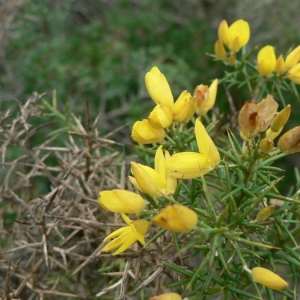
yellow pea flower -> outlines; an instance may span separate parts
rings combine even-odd
[[[119,189],[112,190],[105,190],[100,192],[98,201],[100,206],[104,209],[112,212],[119,213],[133,213],[137,214],[141,212],[144,208],[146,204],[145,200],[139,195],[130,191],[123,190]]]
[[[298,152],[300,152],[300,126],[298,126],[288,131],[280,137],[278,142],[278,146],[283,153],[287,153],[290,154]]]
[[[150,300],[182,300],[182,298],[179,294],[173,293],[163,293],[165,294],[158,295],[150,298]]]
[[[146,87],[148,91],[149,94],[156,104],[160,104],[166,106],[171,110],[174,103],[174,99],[169,85],[163,73],[161,73],[159,69],[157,67],[153,67],[150,71],[146,73],[145,80]]]
[[[194,96],[196,99],[196,112],[199,116],[203,116],[204,115],[214,106],[216,98],[218,83],[218,79],[215,79],[208,88],[206,85],[201,84],[197,86],[194,92]]]
[[[154,121],[149,118],[141,121],[137,121],[133,126],[132,132],[131,136],[133,140],[139,143],[146,144],[154,143],[158,143],[163,141],[166,135],[166,133],[162,126],[157,126],[157,125]]]
[[[166,168],[166,162],[170,157],[169,152],[165,150],[165,155],[163,154],[162,145],[156,150],[155,161],[155,169],[133,162],[131,162],[131,169],[134,176],[129,176],[130,181],[136,188],[142,192],[147,194],[153,197],[159,197],[165,195],[173,194],[175,192],[177,185],[177,181],[175,177],[170,176]]]
[[[203,125],[198,118],[195,125],[195,132],[197,144],[199,149],[200,153],[194,152],[183,152],[172,155],[170,159],[166,163],[171,176],[173,176],[177,178],[186,179],[199,177],[209,172],[215,168],[215,166],[219,164],[220,160],[220,156],[218,151],[215,145],[206,131]]]
[[[247,22],[243,20],[239,20],[235,21],[229,28],[227,22],[224,20],[220,23],[218,32],[219,38],[230,50],[234,52],[238,52],[241,48],[242,47],[247,44],[250,38],[250,28],[248,22]]]
[[[254,280],[255,281],[265,286],[274,290],[283,290],[287,288],[288,287],[288,283],[278,275],[271,271],[267,269],[260,267],[254,267],[251,272]]]
[[[198,219],[197,214],[192,210],[182,205],[168,205],[160,212],[152,218],[153,223],[162,228],[175,232],[188,232],[192,230],[196,226]]]
[[[268,46],[263,47],[258,53],[257,59],[257,63],[258,73],[263,76],[267,76],[271,74],[275,69],[276,65],[276,57],[274,49],[274,47],[268,45]]]
[[[292,67],[298,63],[300,59],[300,46],[298,46],[298,47],[291,51],[287,56],[285,62],[285,67],[288,69]]]
[[[187,122],[191,119],[195,112],[196,106],[196,100],[189,92],[185,91],[183,91],[173,106],[172,113],[173,111],[173,121],[186,123]]]
[[[290,80],[297,84],[300,84],[300,63],[299,63],[295,65],[288,71],[287,76]]]
[[[114,255],[120,254],[126,250],[130,247],[137,241],[138,241],[145,246],[145,242],[144,238],[149,228],[150,224],[147,220],[139,220],[133,221],[128,218],[125,214],[121,214],[124,221],[128,226],[122,227],[108,235],[104,240],[104,242],[110,239],[114,239],[108,243],[102,250],[104,252],[109,252],[113,251],[117,249],[113,254]]]
[[[161,127],[166,128],[170,127],[173,121],[172,112],[167,106],[160,105],[156,105],[154,109],[152,111],[149,116],[149,120],[150,119],[154,122],[157,127]]]

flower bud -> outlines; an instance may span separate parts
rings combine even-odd
[[[300,84],[300,63],[299,63],[295,65],[288,71],[287,77],[292,81],[297,84]]]
[[[138,214],[142,211],[146,204],[145,200],[139,195],[133,192],[125,190],[117,189],[112,190],[105,190],[100,192],[98,201],[100,206],[105,209],[112,212],[119,213],[134,213]]]
[[[293,153],[300,152],[300,126],[298,126],[288,131],[280,137],[278,142],[278,146],[283,153],[287,153],[289,154]]]
[[[173,293],[166,293],[150,298],[150,300],[182,300],[182,298],[179,294]]]
[[[271,74],[275,69],[276,63],[276,58],[274,50],[274,47],[268,45],[268,46],[263,47],[259,52],[257,58],[257,63],[258,73],[263,76],[267,76]]]
[[[172,113],[170,109],[166,106],[160,105],[156,105],[156,106],[152,111],[149,116],[150,119],[159,127],[167,128],[171,125],[173,120],[172,117]]]
[[[255,221],[256,220],[258,222],[262,222],[268,219],[273,213],[275,209],[275,205],[270,205],[262,209],[257,213]]]
[[[214,50],[216,55],[219,59],[225,59],[226,57],[226,50],[224,46],[224,45],[221,40],[217,40],[214,46]]]
[[[267,153],[265,152],[269,152],[274,146],[274,142],[273,140],[269,138],[264,138],[266,139],[262,139],[259,144],[259,147],[261,151]]]
[[[182,205],[170,205],[165,207],[162,211],[153,217],[152,220],[156,225],[165,229],[175,232],[188,232],[192,230],[196,226],[198,219],[197,214],[192,210]]]
[[[288,120],[291,112],[291,107],[292,106],[288,105],[278,113],[273,120],[271,124],[270,128],[273,132],[277,132],[277,131],[281,130]]]
[[[277,60],[276,62],[275,71],[278,75],[281,75],[285,73],[286,71],[285,61],[284,60],[283,55],[280,55]]]
[[[133,125],[132,134],[131,136],[133,140],[139,143],[146,144],[157,143],[162,142],[166,135],[165,131],[162,127],[158,127],[156,123],[152,120],[150,118],[146,119],[142,120],[144,121],[138,121]]]
[[[265,286],[274,290],[283,290],[287,288],[288,287],[288,283],[283,279],[279,276],[273,272],[267,269],[260,267],[253,267],[252,272],[253,280]]]
[[[300,59],[300,46],[298,46],[298,47],[291,51],[287,56],[285,61],[285,65],[287,69],[291,68],[292,67],[298,63]]]
[[[183,91],[175,103],[172,110],[173,114],[173,121],[186,123],[187,122],[191,119],[195,112],[196,106],[196,98],[192,97],[190,93],[186,91]]]
[[[235,66],[236,60],[236,53],[231,53],[231,54],[228,60],[228,64],[231,66]]]

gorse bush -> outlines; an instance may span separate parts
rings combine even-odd
[[[289,50],[286,55],[275,55],[275,45],[256,46],[249,51],[250,27],[246,21],[240,19],[229,26],[225,20],[220,23],[214,54],[199,58],[203,66],[214,65],[225,70],[223,76],[215,76],[196,86],[180,92],[176,81],[169,80],[166,70],[185,65],[174,54],[174,65],[168,65],[171,49],[166,60],[161,58],[163,51],[154,45],[149,57],[140,49],[129,51],[134,70],[144,57],[160,62],[147,69],[145,77],[146,90],[154,102],[145,119],[132,122],[130,146],[122,144],[116,134],[119,128],[109,131],[102,121],[108,119],[102,112],[93,117],[94,106],[88,100],[79,102],[85,113],[78,117],[66,102],[65,109],[54,91],[52,101],[45,95],[35,94],[24,103],[18,102],[7,111],[0,114],[1,168],[0,208],[3,221],[0,225],[1,251],[0,268],[4,284],[3,297],[7,299],[84,299],[88,298],[111,299],[193,300],[202,299],[297,299],[299,280],[300,257],[299,248],[299,200],[300,176],[295,172],[295,187],[288,183],[286,173],[276,165],[286,157],[300,151],[300,125],[288,130],[290,116],[297,105],[289,102],[299,98],[297,85],[300,81],[300,46]],[[92,89],[94,75],[102,72],[114,78],[115,68],[120,69],[119,62],[110,62],[110,56],[106,54],[107,66],[99,71],[95,66],[93,75],[75,82]],[[122,93],[125,85],[116,78],[112,90],[120,83],[120,89],[105,97],[109,100]],[[85,53],[84,61],[92,60],[93,55],[85,44],[78,55]],[[226,94],[230,111],[229,117],[221,96]],[[86,38],[92,40],[99,27],[95,27]],[[71,80],[64,69],[57,69],[67,81]],[[124,45],[116,43],[113,47],[121,53]],[[76,47],[77,40],[63,47]],[[235,99],[236,95],[247,95],[246,99]],[[131,116],[138,115],[139,104]],[[191,82],[186,77],[177,82]],[[132,75],[136,83],[142,80]],[[142,94],[140,102],[148,100]],[[114,108],[118,103],[108,104]],[[142,109],[149,107],[149,101]],[[110,46],[110,39],[105,45]]]
[[[171,89],[166,78],[156,66],[145,75],[146,88],[156,105],[147,118],[133,124],[132,139],[140,144],[134,150],[142,154],[145,164],[132,161],[128,185],[133,185],[140,194],[124,189],[100,190],[99,204],[105,210],[120,214],[127,225],[109,234],[104,240],[103,252],[111,252],[116,258],[138,241],[142,246],[127,254],[129,259],[139,253],[142,261],[148,251],[156,251],[161,265],[175,274],[169,279],[161,275],[160,266],[148,276],[138,288],[130,292],[134,295],[140,287],[156,284],[156,296],[150,299],[266,299],[277,299],[296,298],[300,264],[298,240],[299,228],[298,223],[299,205],[298,192],[281,194],[276,184],[283,179],[281,169],[271,165],[288,154],[300,152],[300,126],[283,133],[291,112],[291,105],[286,105],[285,96],[288,92],[298,98],[296,84],[300,84],[300,45],[285,56],[276,57],[273,46],[265,46],[259,50],[255,60],[256,48],[247,53],[246,45],[250,38],[250,26],[245,20],[238,20],[229,26],[225,20],[220,23],[213,59],[222,61],[228,67],[223,78],[213,80],[210,86],[198,85],[193,95],[184,90],[175,102]],[[229,89],[234,86],[248,90],[250,101],[245,101],[237,116],[239,131],[229,127],[226,134],[218,129],[218,120],[212,111],[217,99],[218,82],[225,84]],[[161,294],[166,287],[170,293]]]

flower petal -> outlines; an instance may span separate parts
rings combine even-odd
[[[154,67],[146,74],[145,79],[145,83],[149,94],[156,104],[161,104],[167,106],[171,110],[174,103],[174,99],[170,88],[166,78],[165,77],[160,71],[157,67]]]
[[[167,162],[167,168],[170,173],[170,175],[180,179],[185,179],[196,178],[207,173],[213,169],[212,165],[203,154],[198,153],[194,152],[183,152],[181,153],[177,153],[171,156],[171,158]]]

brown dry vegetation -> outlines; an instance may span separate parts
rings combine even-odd
[[[88,102],[86,113],[86,119],[83,123],[74,115],[68,124],[70,128],[51,133],[51,125],[58,120],[53,117],[51,122],[47,116],[44,95],[35,94],[24,103],[14,102],[9,110],[0,113],[1,171],[0,200],[1,223],[0,228],[0,279],[3,284],[0,291],[0,299],[117,299],[145,299],[163,290],[166,283],[176,282],[178,278],[174,272],[164,267],[161,260],[189,265],[191,263],[182,261],[183,257],[174,254],[173,247],[170,243],[172,235],[167,233],[159,239],[159,243],[152,244],[145,249],[136,244],[124,254],[115,257],[110,254],[102,254],[103,238],[116,227],[124,226],[120,216],[105,211],[100,208],[97,201],[99,191],[106,189],[125,188],[126,162],[124,156],[124,145],[117,143],[110,139],[118,130],[102,137],[98,129],[101,122],[101,114],[91,121]],[[160,257],[159,253],[164,253],[164,258]],[[37,141],[43,141],[36,145]]]
[[[52,122],[48,122],[39,106],[42,95],[34,94],[25,104],[17,103],[15,108],[1,114],[0,122],[1,166],[0,210],[1,215],[0,236],[1,245],[0,278],[3,283],[2,292],[4,299],[39,299],[78,298],[90,296],[99,288],[98,292],[106,286],[105,281],[110,282],[107,276],[97,270],[111,263],[110,259],[103,261],[101,256],[102,240],[108,228],[116,227],[120,220],[112,220],[112,214],[101,212],[97,200],[98,192],[103,189],[120,187],[119,174],[124,173],[125,164],[120,153],[122,147],[115,142],[105,137],[100,137],[98,130],[99,116],[85,126],[74,116],[77,131],[60,132],[50,137],[46,135]],[[32,146],[32,142],[36,136],[41,134],[45,137],[39,145]],[[32,119],[38,119],[39,126],[32,126]]]

